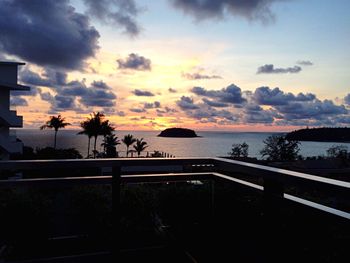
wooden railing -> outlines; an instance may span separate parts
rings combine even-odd
[[[102,170],[107,168],[107,174],[112,176],[104,176],[101,172],[98,176],[80,177],[63,177],[59,178],[23,179],[0,180],[0,187],[21,185],[70,184],[79,184],[86,183],[90,184],[105,183],[113,183],[114,188],[114,198],[118,199],[119,182],[136,181],[160,181],[192,179],[197,179],[201,177],[220,178],[232,181],[263,191],[264,195],[276,198],[286,198],[345,218],[350,219],[350,215],[349,211],[342,211],[313,202],[302,198],[285,193],[286,187],[290,184],[297,185],[301,185],[311,190],[317,189],[327,195],[332,195],[333,199],[340,198],[350,201],[350,183],[346,182],[288,170],[221,158],[205,158],[189,157],[187,158],[131,158],[58,160],[30,160],[8,161],[0,161],[0,172],[5,171],[19,171],[47,169],[67,169],[73,171],[78,168],[99,168]],[[244,174],[252,177],[257,176],[262,177],[262,184],[253,183],[245,180],[235,178],[235,174]],[[124,174],[129,174],[129,176],[121,176]]]

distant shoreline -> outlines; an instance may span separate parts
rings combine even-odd
[[[316,142],[322,142],[345,143],[350,143],[350,128],[340,127],[342,128],[330,128],[325,127],[321,128],[311,128],[302,129],[291,132],[286,135],[287,140],[307,141]]]

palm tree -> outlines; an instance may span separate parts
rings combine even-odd
[[[127,152],[127,158],[129,153],[129,148],[132,144],[136,142],[136,139],[130,134],[127,135],[126,134],[122,140],[122,142],[126,145],[127,149],[126,154]]]
[[[88,136],[88,147],[87,158],[89,158],[90,154],[90,142],[93,135],[94,135],[93,131],[92,127],[93,129],[92,123],[90,119],[88,119],[80,123],[80,125],[83,130],[84,131],[81,131],[77,134],[79,135],[83,134]]]
[[[53,128],[55,132],[54,139],[54,149],[56,149],[57,135],[57,133],[60,128],[64,128],[69,125],[72,125],[69,123],[65,122],[65,118],[62,118],[61,115],[56,116],[50,116],[50,118],[46,123],[46,124],[41,126],[40,128],[41,130],[46,129],[51,129]]]
[[[109,120],[106,120],[101,123],[100,136],[101,134],[104,138],[104,141],[106,137],[112,135],[112,133],[115,129],[109,122]],[[104,151],[106,151],[105,146],[104,147]],[[102,143],[101,146],[103,146]]]
[[[113,157],[117,157],[116,145],[119,145],[120,143],[121,142],[117,139],[119,138],[114,135],[116,134],[112,134],[105,136],[102,144],[100,145],[104,147],[106,155],[106,157],[110,158]]]
[[[138,153],[138,157],[140,157],[141,152],[143,151],[148,147],[147,142],[143,141],[143,138],[139,139],[141,140],[137,139],[136,141],[136,145],[133,146],[137,153]]]
[[[81,126],[84,130],[80,133],[88,135],[89,139],[88,153],[89,155],[90,140],[93,136],[94,138],[94,145],[93,156],[95,159],[97,153],[96,149],[97,139],[99,135],[103,135],[106,136],[111,134],[114,129],[108,120],[104,120],[105,116],[103,113],[97,112],[98,113],[93,112],[87,120],[81,124]]]

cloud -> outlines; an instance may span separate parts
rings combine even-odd
[[[348,94],[344,97],[344,100],[345,104],[349,105],[350,107],[350,93]]]
[[[57,95],[54,97],[55,105],[54,109],[72,109],[76,108],[75,99],[74,97],[68,96]]]
[[[201,99],[203,100],[203,102],[212,107],[228,107],[229,105],[225,103],[214,101],[213,101],[206,98]]]
[[[243,1],[231,0],[221,0],[217,1],[209,0],[171,0],[174,7],[181,10],[186,14],[193,16],[198,20],[211,19],[223,18],[228,14],[234,16],[240,16],[245,18],[249,20],[258,20],[264,23],[273,21],[274,17],[270,9],[271,5],[275,2],[279,2],[279,0],[247,0]]]
[[[140,89],[135,89],[132,93],[136,96],[149,96],[147,97],[151,96],[155,96],[152,92],[139,90]]]
[[[127,58],[123,60],[124,59],[118,59],[117,61],[119,70],[120,69],[126,69],[143,71],[147,71],[151,70],[151,60],[137,54],[133,53],[130,53]]]
[[[189,80],[193,80],[210,79],[222,79],[222,77],[218,75],[209,75],[198,73],[182,73],[182,77],[187,79]]]
[[[275,74],[298,73],[302,70],[302,68],[298,66],[291,67],[285,68],[274,68],[274,65],[272,64],[266,64],[264,65],[259,67],[257,71],[257,74]]]
[[[93,57],[98,48],[98,40],[100,36],[97,30],[90,25],[88,17],[83,14],[77,13],[67,0],[58,1],[54,0],[47,0],[43,1],[37,0],[28,1],[16,0],[2,0],[0,7],[0,24],[5,26],[0,26],[0,50],[7,54],[16,56],[26,61],[42,66],[51,66],[69,70],[81,70],[85,65],[84,61],[88,58]]]
[[[131,36],[135,36],[140,33],[141,29],[136,21],[136,17],[139,13],[140,10],[137,7],[134,0],[83,0],[87,8],[87,14],[94,17],[102,22],[114,25],[118,25],[124,28],[124,32]]]
[[[170,93],[175,93],[178,91],[175,89],[170,87],[168,90]]]
[[[182,110],[194,109],[198,109],[199,108],[198,106],[194,104],[194,102],[192,98],[186,96],[182,96],[176,103]]]
[[[295,96],[294,94],[290,93],[286,93],[281,90],[278,88],[271,89],[268,87],[258,87],[252,95],[252,97],[258,104],[265,105],[285,105],[293,101],[304,101],[304,102],[313,100],[317,97],[313,94],[309,93],[306,94],[300,93]]]
[[[189,110],[186,111],[186,115],[189,117],[199,120],[201,122],[207,122],[205,123],[211,122],[216,123],[223,120],[230,124],[235,123],[238,121],[239,117],[238,115],[230,111],[226,110],[218,110],[214,108],[206,106],[205,104],[200,104],[197,109]]]
[[[21,97],[11,97],[10,100],[10,105],[13,106],[28,106],[28,102],[26,101],[27,100]]]
[[[161,107],[161,103],[158,101],[153,102],[155,103],[144,103],[144,109],[160,108]]]
[[[348,110],[342,105],[336,105],[330,100],[325,100],[323,101],[316,99],[315,100],[306,102],[291,102],[285,105],[280,105],[275,107],[278,112],[283,115],[283,119],[288,121],[295,120],[306,119],[323,120],[331,116],[336,116],[344,114],[348,114]]]
[[[300,60],[296,62],[298,64],[304,66],[310,66],[314,65],[313,62],[306,60]]]
[[[142,113],[147,111],[145,109],[137,108],[132,108],[130,109],[129,110],[129,111],[137,113]]]
[[[41,99],[50,103],[52,111],[63,110],[73,110],[78,112],[82,110],[82,107],[88,108],[91,107],[103,107],[101,108],[116,107],[116,101],[117,97],[112,91],[111,87],[102,81],[93,81],[90,86],[86,86],[85,81],[78,81],[76,80],[65,83],[61,86],[57,86],[51,89],[57,94],[53,95],[49,92],[44,92],[40,90]]]
[[[239,104],[243,103],[247,100],[246,99],[242,97],[242,93],[240,88],[233,84],[232,84],[227,87],[220,90],[206,90],[205,88],[201,87],[192,87],[191,92],[195,94],[200,96],[209,97],[218,101],[216,102],[235,104]]]
[[[208,90],[202,87],[195,87],[190,90],[195,96],[193,97],[183,96],[176,102],[180,109],[190,118],[196,119],[201,123],[214,123],[218,125],[247,124],[254,124],[300,126],[325,126],[348,125],[350,119],[349,110],[343,105],[337,105],[331,100],[319,100],[314,94],[308,93],[302,93],[294,94],[289,92],[285,92],[278,88],[260,87],[253,91],[242,91],[237,87],[230,84],[230,89],[226,88],[219,90]],[[231,104],[220,101],[224,98],[224,102],[228,97],[227,92],[230,94],[244,94],[244,101],[235,104],[222,110],[217,108]],[[350,93],[344,99],[345,102],[350,99]],[[204,103],[197,103],[198,99]],[[232,99],[227,100],[232,102]]]
[[[123,111],[117,111],[116,114],[121,117],[127,116],[126,115],[124,111]]]
[[[245,123],[262,123],[269,124],[274,122],[274,118],[278,116],[276,111],[271,109],[265,110],[260,106],[252,103],[248,103],[250,104],[245,105],[242,116],[241,121]]]

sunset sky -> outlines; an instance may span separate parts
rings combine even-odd
[[[119,130],[161,130],[168,127],[184,127],[199,130],[264,131],[287,131],[298,128],[321,126],[350,126],[350,0],[217,0],[147,0],[61,0],[0,0],[0,61],[25,61],[19,72],[19,83],[32,87],[30,92],[12,93],[11,103],[24,118],[24,128],[37,128],[47,120],[49,115],[62,114],[74,129],[93,111],[102,111]]]

